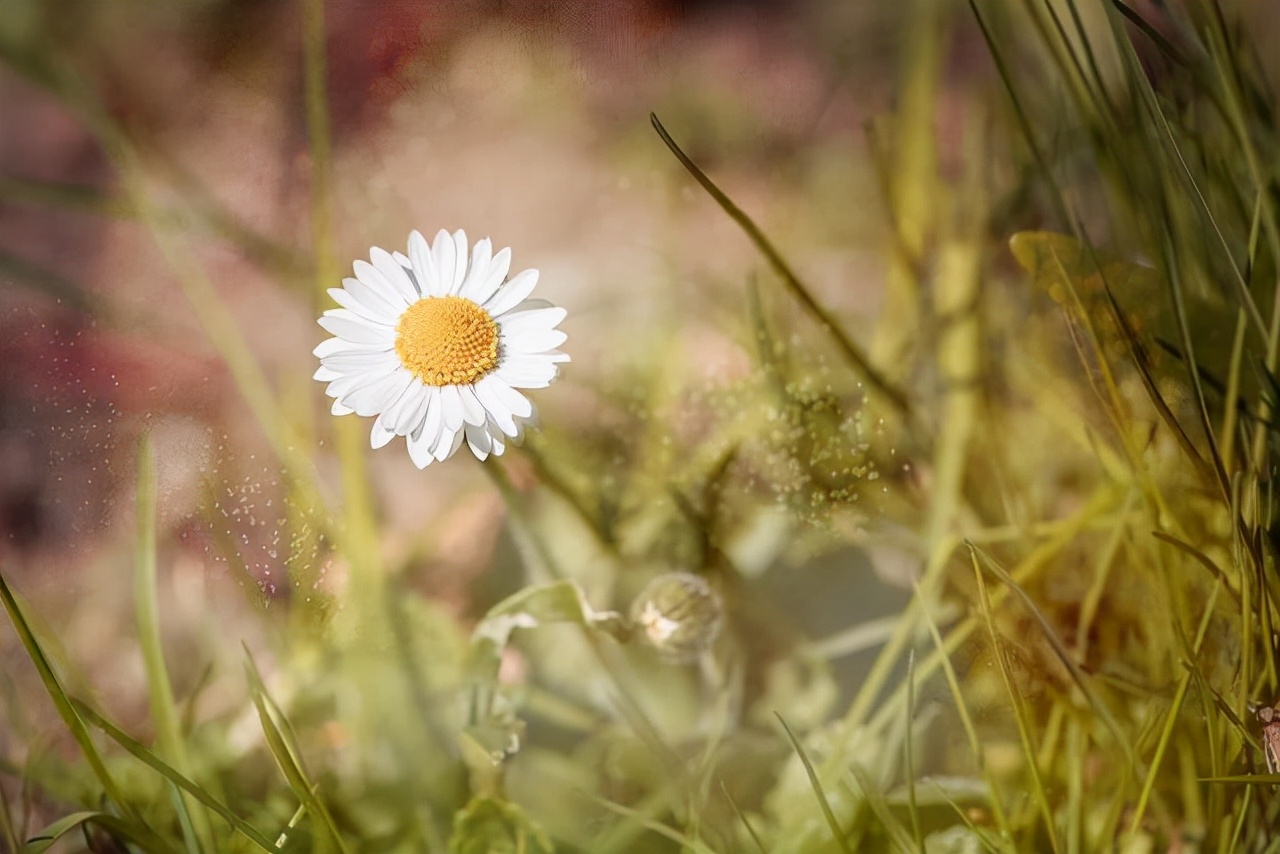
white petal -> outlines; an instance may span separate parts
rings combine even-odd
[[[481,380],[481,384],[486,384],[489,389],[516,418],[527,418],[532,414],[533,408],[532,403],[524,396],[494,374],[490,374]]]
[[[394,373],[371,384],[355,389],[342,397],[343,403],[355,410],[357,414],[368,417],[381,413],[403,393],[405,387],[413,378],[409,371],[399,370]]]
[[[441,407],[441,420],[446,430],[453,431],[459,430],[464,422],[464,412],[462,403],[456,386],[446,385],[440,387],[439,396]]]
[[[325,356],[321,359],[323,367],[345,374],[373,371],[379,373],[386,373],[400,363],[393,350],[362,350],[340,352]]]
[[[556,306],[546,299],[538,298],[527,298],[508,311],[508,316],[516,313],[546,308],[552,308]]]
[[[466,441],[475,456],[482,461],[487,458],[492,448],[492,443],[490,435],[484,427],[468,423],[464,430]]]
[[[472,255],[466,278],[459,291],[459,295],[471,300],[478,305],[488,298],[489,293],[481,294],[488,276],[491,259],[491,241],[486,238],[476,242],[472,249]]]
[[[514,357],[498,367],[494,373],[497,377],[515,388],[526,388],[530,389],[546,387],[557,374],[557,369],[555,364],[549,362],[539,363],[530,363],[517,361]]]
[[[491,454],[494,456],[500,456],[504,451],[506,446],[505,437],[497,426],[491,422],[487,428],[489,432],[492,444]]]
[[[394,343],[394,329],[389,326],[377,325],[362,319],[344,309],[329,310],[318,321],[319,325],[331,333],[353,343],[388,346]]]
[[[349,414],[353,414],[354,410],[353,410],[343,404],[336,398],[331,405],[331,413],[336,416],[340,416]]]
[[[422,392],[421,383],[418,379],[410,374],[410,378],[396,398],[385,407],[379,416],[379,421],[388,429],[397,434],[402,435],[410,431],[397,429],[404,412],[407,408],[411,412],[416,407],[418,394]]]
[[[386,427],[383,422],[383,416],[380,415],[372,427],[370,438],[370,444],[373,449],[378,449],[385,446],[395,437],[396,433],[392,430]]]
[[[405,306],[410,305],[418,300],[420,295],[402,266],[395,260],[391,254],[378,247],[372,247],[370,251],[370,258],[373,265],[393,287],[398,300],[403,302]]]
[[[475,394],[485,409],[491,421],[504,433],[508,435],[515,435],[516,427],[511,409],[503,400],[494,389],[494,383],[497,382],[490,373],[474,385]]]
[[[536,269],[528,269],[519,273],[498,290],[483,306],[495,318],[514,307],[528,296],[536,285],[539,274]]]
[[[330,288],[327,292],[340,306],[363,318],[382,325],[395,325],[398,321],[399,312],[395,312],[385,309],[380,302],[378,305],[367,305],[349,291],[341,288]]]
[[[489,300],[502,284],[509,272],[511,259],[511,252],[509,248],[503,248],[492,259],[483,281],[478,287],[474,298],[476,302],[482,305]]]
[[[440,296],[444,295],[443,287],[431,249],[420,232],[415,230],[411,232],[408,246],[411,265],[423,296]]]
[[[485,409],[477,398],[471,385],[460,385],[456,387],[463,410],[464,423],[479,426],[484,424],[486,418]]]
[[[464,231],[460,229],[453,233],[452,237],[455,253],[455,269],[450,291],[451,294],[457,294],[460,290],[466,276],[468,264],[468,241]]]
[[[340,378],[343,375],[323,365],[315,371],[312,378],[322,382],[329,382]]]
[[[374,352],[390,350],[391,345],[366,345],[354,343],[340,338],[329,338],[320,343],[313,351],[314,355],[322,359],[338,353]]]
[[[384,416],[384,420],[400,435],[407,435],[421,423],[426,413],[428,398],[427,389],[421,381],[415,377],[402,396]]]
[[[357,279],[365,284],[393,305],[397,306],[397,313],[416,299],[406,295],[402,296],[401,290],[379,268],[368,262],[361,260],[356,260],[353,264]]]
[[[511,354],[539,354],[557,347],[567,339],[567,335],[559,330],[541,330],[512,335],[501,335],[503,344]]]
[[[344,398],[353,391],[378,384],[388,377],[393,375],[398,371],[404,371],[398,365],[384,371],[364,371],[345,374],[330,383],[326,389],[326,394],[333,397]]]
[[[396,424],[396,432],[402,435],[408,435],[420,425],[426,418],[426,408],[430,405],[431,395],[421,380],[416,380],[415,384],[411,385],[403,404],[397,415]]]
[[[441,409],[438,396],[435,392],[435,387],[427,387],[427,411],[421,422],[408,435],[408,444],[411,457],[419,468],[423,468],[434,459],[433,451],[438,441],[441,429],[440,413]]]
[[[503,335],[517,334],[529,331],[552,329],[558,325],[566,316],[568,312],[563,308],[555,307],[514,312],[508,312],[498,322]]]
[[[397,316],[406,306],[392,293],[385,293],[373,283],[362,281],[358,278],[346,277],[343,281],[344,290],[363,305],[378,309],[382,315]]]
[[[460,429],[454,432],[444,431],[434,451],[434,457],[439,461],[443,461],[453,455],[460,448],[463,438],[463,431]]]
[[[432,253],[439,274],[443,295],[456,295],[465,275],[467,260],[467,244],[465,233],[460,230],[451,235],[443,229],[437,233],[432,245]]]
[[[407,442],[408,449],[412,461],[419,469],[423,469],[435,460],[431,452],[431,441],[434,441],[434,434],[429,441],[425,435],[416,432],[408,435]]]

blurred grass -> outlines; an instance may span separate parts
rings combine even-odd
[[[935,2],[905,4],[898,108],[871,136],[888,223],[885,306],[865,348],[744,207],[653,118],[661,140],[760,253],[761,279],[743,285],[740,317],[717,319],[736,334],[750,374],[714,391],[700,387],[678,345],[593,393],[600,424],[545,411],[546,425],[513,460],[484,464],[506,508],[512,595],[487,608],[474,636],[385,563],[360,421],[335,421],[342,496],[331,496],[316,472],[316,438],[330,434],[297,377],[269,377],[190,247],[209,222],[205,199],[184,194],[189,211],[160,207],[148,186],[157,166],[71,67],[0,30],[3,59],[74,110],[113,158],[123,195],[91,200],[103,215],[135,215],[156,241],[286,474],[289,524],[314,531],[288,559],[293,582],[313,587],[320,559],[339,558],[350,574],[337,607],[296,597],[272,649],[248,656],[239,707],[257,726],[244,747],[241,715],[184,716],[165,662],[155,461],[145,440],[138,455],[134,596],[151,731],[139,739],[110,722],[94,699],[71,696],[11,584],[0,575],[0,599],[79,757],[20,772],[63,816],[31,834],[22,851],[87,850],[108,838],[139,851],[762,851],[798,854],[845,851],[1264,851],[1280,813],[1262,763],[1252,704],[1280,696],[1274,656],[1276,516],[1271,492],[1280,352],[1280,240],[1269,151],[1280,150],[1275,104],[1243,33],[1218,4],[1170,4],[1165,11],[1083,0],[1010,4],[974,1],[968,10]],[[620,611],[649,578],[676,567],[706,575],[726,602],[729,629],[695,667],[679,668],[640,648]],[[304,107],[310,157],[310,312],[338,278],[323,2],[302,3]],[[836,586],[817,566],[895,550],[904,553],[912,599],[899,615],[869,614],[871,578]],[[772,575],[818,591],[846,626],[820,643],[766,586]],[[959,32],[984,39],[1001,85],[951,83],[948,48]],[[836,684],[833,664],[871,637],[878,651],[854,684]],[[972,109],[956,139],[934,129],[947,97]],[[4,839],[26,824],[0,778]],[[86,201],[23,185],[40,204],[83,211]],[[248,249],[256,240],[215,217],[222,237]],[[50,279],[39,286],[68,299],[75,286]]]

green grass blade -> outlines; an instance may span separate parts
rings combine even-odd
[[[128,817],[141,822],[132,804],[125,799],[119,786],[107,769],[106,765],[83,722],[77,714],[72,703],[25,618],[2,572],[0,572],[0,599],[61,718],[70,731],[86,761],[102,786],[107,798]]]
[[[728,215],[744,232],[765,258],[788,290],[810,316],[831,339],[853,367],[900,412],[909,414],[910,406],[905,393],[888,382],[872,365],[862,349],[845,334],[835,320],[815,299],[761,230],[682,150],[655,115],[650,114],[651,123],[664,142],[684,167]]]
[[[251,655],[246,648],[246,670],[253,700],[268,746],[290,788],[312,817],[317,838],[324,851],[331,847],[345,854],[350,854],[326,806],[316,795],[317,786],[309,778],[302,763],[302,758],[287,722],[268,693]]]
[[[135,557],[134,591],[140,645],[146,676],[152,718],[160,754],[177,770],[189,775],[191,767],[181,729],[180,719],[163,655],[157,593],[156,528],[156,468],[153,448],[149,434],[144,434],[139,444],[136,507],[138,532]],[[184,827],[190,827],[193,837],[187,839],[188,848],[212,853],[215,849],[207,816],[179,794],[174,801]]]
[[[79,700],[72,698],[71,702],[79,715],[90,724],[101,731],[133,756],[165,778],[168,782],[218,815],[230,826],[264,851],[275,851],[265,835],[239,817],[228,807],[143,745],[132,738],[93,709]]]
[[[823,786],[810,759],[795,735],[781,715],[774,712],[803,765],[826,822],[836,842],[845,854],[853,854],[846,839],[846,832],[842,830],[825,794]]]
[[[928,628],[942,669],[955,705],[956,711],[975,761],[991,793],[990,804],[997,828],[1006,839],[1013,839],[1013,831],[1003,804],[994,778],[987,769],[981,740],[964,696],[963,690],[940,631],[929,609],[924,606],[919,590],[919,585],[915,583],[917,600],[921,602],[921,616]]]
[[[916,715],[916,678],[914,649],[908,654],[906,680],[906,722],[903,743],[905,778],[908,800],[908,810],[911,822],[911,839],[914,843],[915,850],[923,854],[925,850],[916,795],[916,764],[914,754],[914,736],[913,725]],[[853,770],[864,792],[870,798],[869,792],[860,775],[861,770],[855,766]],[[882,802],[883,798],[882,793],[878,793]],[[873,809],[877,806],[872,802]]]
[[[987,589],[975,551],[973,557],[973,568],[978,591],[980,612],[991,644],[991,654],[995,661],[1010,702],[1028,770],[1031,776],[1031,795],[1041,813],[1052,850],[1059,853],[1061,849],[1052,807],[1049,800],[1039,763],[1030,722],[1027,718],[1024,698],[1012,676],[1005,653],[1004,642],[996,628]]]
[[[32,836],[20,850],[24,854],[42,854],[70,832],[87,830],[90,825],[97,826],[108,832],[115,840],[124,840],[138,846],[142,851],[157,854],[176,854],[178,850],[145,827],[115,815],[96,811],[82,811],[65,816]]]
[[[865,769],[855,763],[849,767],[849,772],[856,782],[873,814],[889,837],[894,848],[902,852],[924,852],[923,842],[918,839],[918,826],[915,836],[896,819],[891,810],[883,793]],[[913,824],[915,820],[913,807]]]

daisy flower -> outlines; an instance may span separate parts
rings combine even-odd
[[[397,436],[405,436],[410,456],[419,469],[452,456],[465,440],[478,459],[501,454],[510,441],[520,439],[525,424],[536,418],[533,403],[518,390],[547,387],[568,357],[556,349],[567,337],[556,328],[567,312],[543,300],[528,299],[539,275],[533,268],[507,279],[512,254],[505,248],[493,255],[489,239],[479,240],[469,252],[466,233],[440,231],[431,246],[416,229],[409,236],[407,256],[372,247],[369,261],[354,261],[354,278],[343,279],[343,287],[327,291],[342,308],[325,311],[318,324],[334,335],[314,349],[321,363],[313,378],[326,383],[334,415],[377,416],[372,428],[371,446],[379,449]]]

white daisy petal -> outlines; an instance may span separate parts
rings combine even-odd
[[[409,431],[396,429],[404,412],[407,408],[410,412],[416,407],[418,394],[423,393],[421,381],[409,373],[408,379],[399,395],[382,410],[379,416],[379,420],[385,427],[398,435],[402,435]]]
[[[565,309],[556,307],[505,313],[499,323],[503,335],[509,335],[518,334],[529,331],[538,331],[552,329],[562,321],[568,313]]]
[[[349,374],[344,374],[336,380],[330,382],[326,390],[327,395],[342,399],[346,397],[355,390],[379,384],[402,369],[397,366],[388,370],[360,372]]]
[[[348,290],[340,288],[330,288],[327,292],[340,306],[365,319],[383,325],[394,325],[398,318],[399,312],[386,310],[379,305],[366,304],[362,302]]]
[[[322,359],[338,353],[357,352],[375,352],[380,350],[385,351],[389,349],[389,345],[368,345],[358,344],[339,338],[329,338],[320,343],[312,352],[316,356]]]
[[[555,307],[554,304],[547,300],[539,298],[527,298],[519,303],[507,312],[506,316],[510,316],[517,313],[539,309]]]
[[[424,297],[433,296],[444,296],[444,291],[434,258],[430,247],[420,232],[415,230],[411,232],[408,245],[411,264],[421,292]]]
[[[554,364],[531,366],[509,362],[500,366],[495,372],[497,377],[515,388],[533,389],[546,387],[556,375],[557,369]]]
[[[454,432],[446,431],[443,432],[434,452],[435,459],[442,461],[452,456],[460,447],[463,440],[463,431],[460,429]]]
[[[492,441],[488,432],[484,427],[468,423],[464,427],[465,438],[473,454],[482,461],[487,458],[492,448]]]
[[[478,426],[484,424],[486,416],[485,409],[478,399],[471,385],[461,385],[456,386],[463,410],[464,423]]]
[[[452,236],[454,247],[455,266],[452,281],[449,286],[449,293],[455,295],[459,293],[467,272],[468,250],[468,243],[464,230],[456,230]]]
[[[383,447],[391,441],[396,435],[395,431],[387,428],[384,424],[382,415],[380,415],[375,422],[371,431],[370,442],[371,448],[376,449]]]
[[[317,323],[334,335],[354,343],[385,346],[394,343],[394,329],[388,326],[376,325],[357,316],[343,309],[336,309],[325,313]]]
[[[370,251],[370,260],[375,268],[393,287],[395,295],[404,306],[412,305],[420,296],[416,288],[404,269],[394,258],[391,254],[378,247],[372,247]]]
[[[372,384],[355,389],[342,397],[343,403],[362,416],[371,416],[379,414],[398,398],[413,377],[406,371],[400,370]]]
[[[431,443],[421,431],[416,431],[407,437],[407,445],[411,459],[418,469],[423,469],[435,460],[431,450]]]
[[[422,444],[422,453],[430,456],[442,428],[441,414],[442,410],[439,399],[438,390],[434,387],[428,387],[426,410],[421,420],[413,429],[409,436]]]
[[[494,389],[495,378],[490,374],[474,385],[474,391],[479,401],[485,409],[490,420],[504,433],[508,435],[515,435],[516,428],[512,410],[503,400]]]
[[[379,350],[345,351],[322,357],[322,366],[344,374],[369,371],[386,372],[398,366],[399,362],[393,350]]]
[[[417,299],[402,295],[398,287],[379,268],[368,262],[361,260],[356,260],[353,264],[357,279],[379,294],[383,299],[395,306],[397,316],[402,309]],[[387,259],[388,265],[395,266]]]
[[[491,454],[494,456],[500,456],[505,451],[506,445],[506,438],[498,427],[494,424],[490,423],[489,430],[492,446]]]
[[[508,383],[504,382],[495,374],[491,374],[483,379],[478,385],[483,385],[500,401],[502,405],[517,418],[528,418],[532,412],[532,405],[530,401]]]
[[[440,387],[439,395],[441,408],[441,419],[446,430],[453,431],[459,430],[464,422],[464,410],[457,386],[447,385]]]
[[[527,269],[518,274],[499,289],[483,306],[490,314],[496,318],[515,306],[527,297],[536,285],[539,275],[537,269]]]
[[[431,251],[439,279],[440,295],[449,295],[455,293],[451,289],[453,284],[455,270],[459,262],[456,256],[455,243],[452,236],[442,228],[437,234],[432,242]]]
[[[329,382],[339,378],[343,375],[323,365],[315,371],[312,378],[322,382]]]
[[[473,298],[482,305],[490,299],[506,278],[510,268],[511,252],[509,248],[504,248],[494,255],[490,262],[483,281],[478,286]]]
[[[375,284],[364,282],[357,278],[348,277],[343,279],[343,289],[361,304],[388,316],[396,317],[404,306],[391,294],[382,292]]]
[[[415,376],[402,397],[386,415],[385,421],[400,435],[407,435],[425,418],[429,397],[426,386]]]
[[[489,297],[489,293],[480,296],[488,276],[491,260],[491,241],[486,238],[476,242],[472,249],[472,255],[466,278],[459,291],[459,295],[479,304]]]
[[[354,410],[353,410],[343,404],[336,398],[331,405],[331,413],[336,416],[340,416],[344,415],[353,414]]]
[[[512,335],[503,335],[502,340],[504,345],[509,348],[509,352],[514,355],[521,354],[539,354],[555,348],[567,340],[567,336],[564,332],[557,330],[541,330]]]

